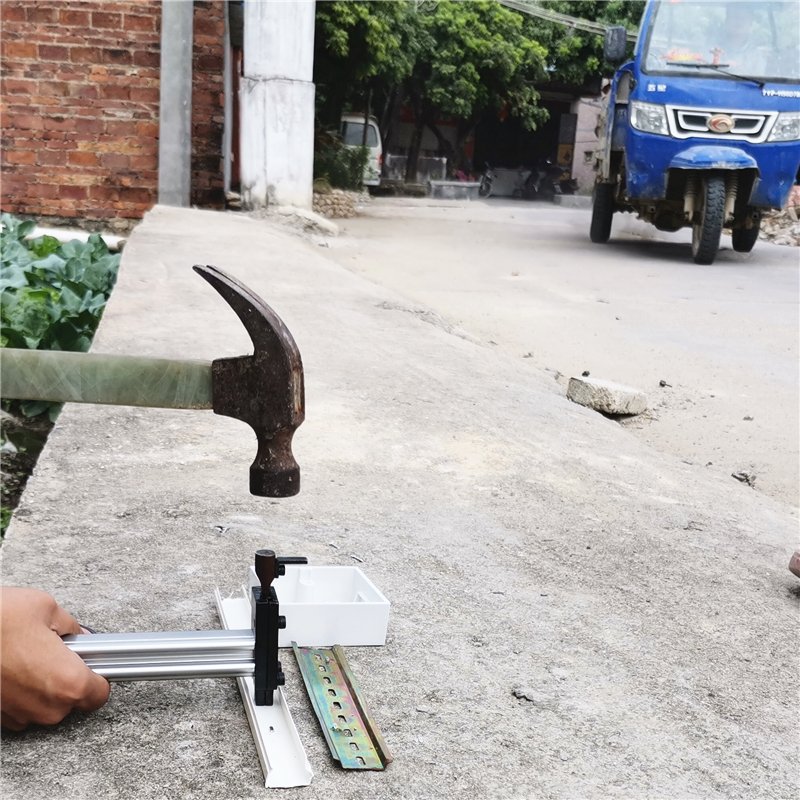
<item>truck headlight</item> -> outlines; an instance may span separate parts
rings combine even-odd
[[[800,112],[783,112],[778,115],[769,137],[768,141],[772,142],[777,141],[791,141],[800,139]]]
[[[669,135],[665,105],[649,103],[640,101],[631,101],[630,106],[630,123],[633,128],[644,132],[662,135]]]

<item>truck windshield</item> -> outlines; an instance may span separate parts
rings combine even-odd
[[[657,4],[650,22],[642,62],[644,72],[649,74],[711,76],[727,80],[737,80],[739,76],[765,81],[800,82],[800,4],[792,0],[661,0]]]

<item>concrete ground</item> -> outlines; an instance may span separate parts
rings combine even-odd
[[[71,405],[60,417],[3,544],[4,583],[46,588],[82,622],[104,632],[217,628],[212,589],[238,587],[257,547],[308,557],[314,564],[359,564],[392,603],[387,646],[348,649],[348,656],[396,761],[383,773],[343,774],[331,761],[290,654],[283,656],[289,701],[316,776],[310,788],[281,790],[280,797],[367,800],[574,798],[789,798],[797,795],[797,631],[798,581],[785,569],[797,537],[793,508],[714,471],[658,451],[618,424],[568,401],[552,374],[405,298],[335,264],[328,250],[245,216],[158,207],[134,233],[123,257],[120,279],[95,340],[94,351],[208,359],[247,353],[250,342],[234,314],[189,267],[198,262],[222,266],[254,289],[281,315],[298,342],[306,370],[307,420],[294,439],[304,487],[298,497],[274,502],[247,494],[247,471],[255,452],[253,435],[244,424],[208,413]],[[6,735],[1,766],[4,796],[18,800],[74,798],[263,798],[267,794],[234,680],[115,684],[109,704],[93,715],[74,715],[57,727]]]
[[[565,389],[569,377],[589,370],[592,376],[631,385],[648,392],[649,413],[628,421],[637,435],[656,448],[725,475],[744,472],[753,477],[755,488],[796,507],[800,498],[800,446],[798,366],[800,351],[798,249],[758,242],[752,254],[735,253],[726,235],[715,265],[699,267],[690,260],[690,230],[666,235],[626,214],[616,215],[609,245],[593,245],[588,238],[590,211],[571,211],[548,204],[495,198],[474,203],[447,204],[415,200],[376,200],[364,206],[359,217],[345,222],[343,235],[331,243],[331,256],[342,265],[437,312],[499,350],[547,369]]]

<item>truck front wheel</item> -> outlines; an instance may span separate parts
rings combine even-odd
[[[725,182],[724,177],[717,175],[710,175],[702,183],[700,206],[697,210],[692,228],[692,254],[695,264],[708,265],[713,263],[718,251],[724,218],[725,198]]]
[[[615,208],[614,197],[615,183],[596,183],[595,188],[590,233],[590,238],[593,243],[607,243],[610,237],[613,215]]]

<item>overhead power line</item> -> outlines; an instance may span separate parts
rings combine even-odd
[[[541,7],[535,0],[498,0],[502,5],[530,15],[575,29],[603,36],[608,28],[612,26],[597,22],[582,19]],[[637,39],[637,32],[628,30],[626,39],[630,42],[635,43]]]

